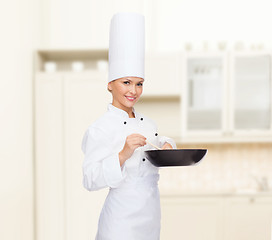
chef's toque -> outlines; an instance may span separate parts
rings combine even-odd
[[[110,25],[109,44],[109,57],[108,55],[109,63],[109,69],[108,80],[109,82],[119,78],[130,76],[144,78],[145,52],[145,20],[143,15],[137,13],[131,12],[121,12],[117,13],[112,17]]]

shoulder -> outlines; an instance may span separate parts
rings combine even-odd
[[[89,125],[88,129],[97,128],[102,128],[107,124],[109,123],[111,119],[107,116],[109,115],[107,111],[106,113],[105,113],[97,119],[91,124]]]
[[[97,119],[91,124],[88,126],[87,130],[89,133],[90,134],[99,134],[99,136],[106,136],[110,135],[112,131],[115,128],[112,126],[116,126],[116,124],[120,123],[120,119],[115,115],[108,111],[109,112],[104,113],[102,116]]]
[[[87,127],[84,134],[81,145],[82,151],[85,152],[86,148],[87,145],[89,144],[94,145],[103,142],[105,142],[106,139],[108,139],[107,128],[103,127],[105,126],[109,126],[109,121],[107,120],[106,113],[100,117]]]

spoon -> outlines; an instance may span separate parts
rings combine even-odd
[[[157,146],[146,140],[146,144],[147,143],[152,146],[159,150],[163,150],[161,148]]]

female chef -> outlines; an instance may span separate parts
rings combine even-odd
[[[116,14],[112,17],[110,31],[109,62],[109,72],[108,89],[112,95],[112,103],[108,104],[107,112],[95,121],[86,131],[82,143],[82,150],[85,155],[83,165],[83,185],[87,190],[92,191],[107,187],[109,187],[109,191],[100,215],[96,240],[160,240],[160,201],[158,185],[159,176],[157,167],[151,164],[145,156],[144,151],[153,149],[145,140],[164,148],[176,148],[175,142],[169,138],[158,134],[156,124],[149,118],[135,111],[134,106],[139,99],[143,91],[144,75],[144,16],[136,13],[125,12]]]

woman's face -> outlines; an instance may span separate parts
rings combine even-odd
[[[135,77],[124,77],[115,80],[108,83],[108,89],[112,91],[111,92],[113,97],[113,105],[122,109],[126,110],[129,108],[133,107],[134,105],[139,99],[142,93],[143,89],[143,84],[144,80],[143,78]]]

